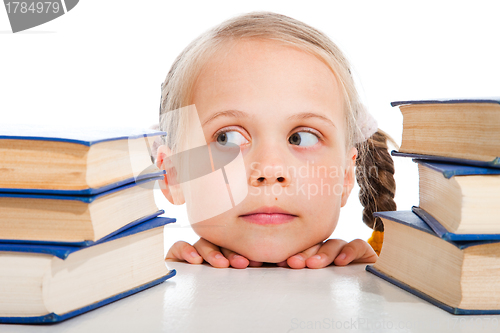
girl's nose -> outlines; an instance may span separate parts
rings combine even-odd
[[[271,186],[277,183],[284,188],[293,184],[296,173],[294,169],[295,165],[293,156],[289,151],[287,141],[282,139],[279,134],[269,135],[263,138],[266,140],[255,140],[244,158],[248,158],[250,168],[249,177],[249,185],[257,187],[262,186]],[[274,133],[272,128],[269,128],[267,133]]]
[[[260,186],[273,185],[277,183],[284,187],[289,186],[292,182],[292,178],[293,170],[289,169],[293,166],[288,166],[282,162],[280,163],[273,159],[275,161],[266,163],[264,162],[252,162],[251,168],[250,185],[255,186]]]
[[[257,178],[257,184],[272,184],[276,182],[280,183],[282,183],[287,186],[289,182],[288,179],[288,177],[286,178],[282,176],[276,178],[276,181],[273,179],[276,177],[271,177],[267,178],[265,177],[261,177]]]

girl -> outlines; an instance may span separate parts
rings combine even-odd
[[[337,47],[326,35],[303,23],[283,15],[267,12],[254,12],[228,20],[197,38],[177,58],[163,83],[160,111],[160,128],[167,132],[166,141],[158,149],[157,166],[167,170],[161,190],[171,203],[181,204],[187,201],[188,215],[193,228],[200,238],[193,246],[180,240],[168,250],[167,259],[183,260],[196,265],[205,260],[213,266],[242,268],[261,265],[265,262],[293,268],[321,268],[330,264],[345,265],[351,262],[375,262],[378,256],[369,244],[358,239],[349,243],[336,239],[326,240],[336,227],[341,207],[345,205],[356,178],[361,188],[359,197],[364,207],[363,220],[374,232],[371,241],[376,251],[380,250],[383,225],[371,215],[375,211],[395,210],[394,195],[395,188],[393,162],[387,150],[387,135],[380,130],[360,102],[347,60]],[[242,187],[231,187],[227,171],[223,176],[234,205],[199,219],[200,211],[209,210],[224,196],[216,187],[216,182],[198,183],[196,191],[180,181],[178,176],[185,168],[173,162],[173,157],[187,149],[204,145],[213,150],[230,145],[238,145],[244,161],[244,196],[236,203],[236,194]],[[203,206],[203,199],[210,203]]]

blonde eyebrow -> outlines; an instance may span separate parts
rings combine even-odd
[[[244,118],[249,116],[249,114],[245,112],[237,110],[226,110],[228,111],[223,111],[217,112],[211,116],[203,122],[202,126],[204,126],[215,119],[221,117],[227,117]]]
[[[237,110],[228,110],[224,111],[217,112],[211,116],[203,122],[202,126],[204,126],[217,118],[222,117],[226,117],[245,118],[249,116],[249,114],[245,112]],[[323,121],[336,128],[333,122],[328,118],[322,115],[310,112],[303,112],[301,113],[295,114],[288,117],[288,120],[301,120],[311,118],[317,118]]]
[[[336,128],[335,124],[328,118],[322,115],[310,112],[304,112],[296,114],[295,114],[287,118],[290,120],[299,120],[311,118],[317,118],[329,124],[335,128]]]

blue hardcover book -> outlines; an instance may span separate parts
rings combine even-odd
[[[58,322],[86,312],[158,284],[175,275],[175,270],[169,270],[164,263],[163,232],[164,225],[176,221],[170,218],[156,217],[130,228],[103,241],[85,247],[23,244],[0,244],[2,253],[0,257],[0,279],[2,283],[0,290],[0,323],[12,323],[33,324]]]
[[[460,165],[464,165],[476,167],[487,168],[495,168],[500,169],[500,158],[496,158],[491,161],[485,161],[473,160],[461,158],[457,158],[442,156],[432,155],[428,155],[412,153],[406,153],[395,150],[391,150],[391,156],[402,157],[407,157],[411,158],[415,160],[426,160],[430,162],[438,162],[450,164]]]
[[[390,103],[392,107],[404,105],[413,105],[420,104],[424,105],[429,104],[473,104],[477,103],[482,104],[500,104],[500,97],[496,96],[491,97],[481,98],[450,98],[423,100],[417,100],[395,101]]]
[[[451,241],[442,239],[417,215],[411,211],[374,212],[384,223],[384,241],[380,256],[375,264],[366,266],[366,270],[431,303],[453,314],[500,314],[500,309],[500,259],[498,255],[500,248],[500,240],[464,241]]]
[[[468,166],[426,161],[427,160],[413,160],[418,163],[419,177],[419,209],[413,210],[423,219],[439,234],[452,240],[500,239],[500,225],[497,217],[500,212],[500,194],[498,190],[500,186],[500,169]]]
[[[437,236],[447,241],[455,241],[459,242],[466,241],[491,240],[496,240],[500,241],[500,234],[458,234],[447,231],[432,215],[428,213],[420,207],[413,206],[412,211],[420,217],[433,231]]]
[[[403,138],[399,152],[393,151],[392,156],[405,156],[415,158],[487,167],[500,168],[500,98],[472,99],[454,99],[407,101],[392,102],[391,106],[398,106],[403,116]]]
[[[44,244],[52,243],[78,246],[89,245],[100,240],[105,239],[123,230],[164,213],[156,205],[152,189],[156,180],[160,178],[150,178],[124,185],[96,195],[88,196],[46,195],[11,193],[0,193],[0,206],[2,210],[0,217],[0,242],[28,242]]]
[[[90,128],[72,127],[74,128],[42,127],[28,125],[0,125],[0,191],[1,192],[43,193],[53,194],[90,195],[101,193],[116,187],[142,179],[163,175],[164,171],[155,168],[152,146],[155,141],[166,135],[164,132],[147,129],[95,127]]]
[[[413,159],[413,161],[421,165],[434,170],[438,172],[442,173],[443,177],[449,179],[456,176],[470,176],[493,175],[500,175],[500,169],[496,168],[481,167],[469,165],[465,165],[449,163],[433,161],[422,159]]]

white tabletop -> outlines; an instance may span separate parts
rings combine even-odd
[[[332,266],[317,270],[308,269],[294,270],[286,268],[272,267],[237,269],[218,269],[205,265],[193,265],[177,262],[167,262],[168,267],[177,269],[177,275],[161,284],[126,298],[55,325],[38,326],[20,325],[0,325],[0,332],[207,332],[328,332],[332,331],[409,332],[456,332],[487,331],[496,332],[500,330],[499,316],[454,316],[388,283],[365,271],[365,265],[361,264],[339,267]]]

